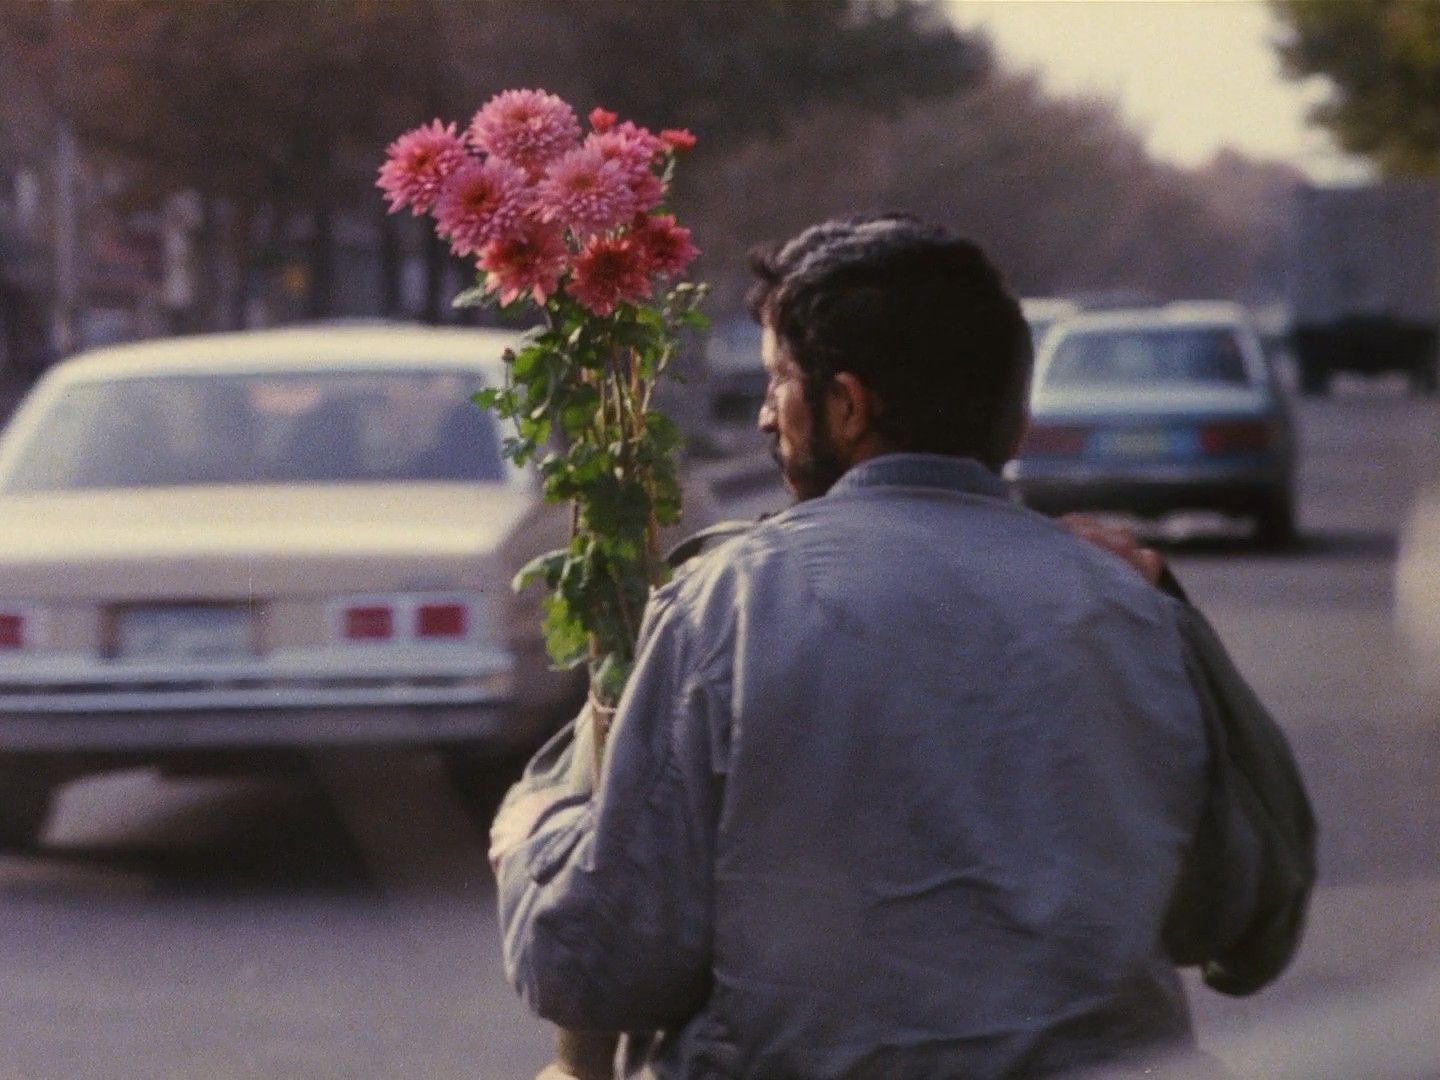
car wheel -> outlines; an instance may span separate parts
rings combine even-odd
[[[6,762],[0,764],[0,849],[30,848],[38,842],[49,819],[55,788],[53,781],[39,772],[34,765]]]
[[[1412,388],[1417,394],[1426,395],[1434,394],[1437,389],[1437,367],[1435,361],[1425,361],[1412,369],[1410,379]]]
[[[476,823],[488,829],[505,795],[513,784],[519,780],[527,759],[518,755],[487,753],[481,750],[461,747],[443,752],[444,769],[447,776],[471,817]]]
[[[1294,502],[1289,491],[1275,493],[1257,507],[1254,514],[1255,522],[1254,537],[1258,546],[1270,550],[1284,549],[1293,544],[1297,535]]]

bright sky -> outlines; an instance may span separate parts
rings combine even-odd
[[[944,0],[958,25],[987,28],[1003,63],[1038,72],[1047,88],[1060,94],[1088,94],[1118,102],[1129,122],[1147,137],[1152,153],[1184,165],[1202,164],[1226,144],[1255,157],[1284,159],[1322,180],[1355,176],[1361,166],[1338,153],[1324,132],[1303,122],[1308,104],[1325,95],[1321,79],[1300,85],[1281,78],[1278,59],[1269,42],[1277,27],[1262,0]]]

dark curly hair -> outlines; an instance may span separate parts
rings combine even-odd
[[[998,472],[1020,435],[1032,359],[1030,336],[1016,299],[1008,292],[998,271],[976,244],[903,213],[829,220],[811,227],[787,242],[757,246],[749,255],[757,281],[749,297],[752,316],[773,331],[803,374],[807,402],[817,409],[830,379],[839,372],[851,372],[878,400],[876,428],[897,450],[974,457]]]

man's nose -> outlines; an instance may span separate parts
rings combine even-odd
[[[777,430],[777,423],[776,412],[773,402],[766,400],[760,407],[757,418],[757,427],[762,433],[771,434]]]

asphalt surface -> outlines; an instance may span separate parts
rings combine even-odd
[[[353,752],[315,756],[302,773],[259,780],[178,780],[131,772],[68,786],[42,847],[0,859],[0,1080],[94,1080],[492,1078],[530,1077],[548,1057],[549,1032],[524,1011],[504,982],[480,819],[429,755]],[[1397,530],[1419,485],[1440,481],[1440,406],[1406,397],[1391,384],[1350,384],[1335,399],[1301,403],[1303,540],[1292,552],[1262,555],[1191,520],[1166,545],[1177,571],[1292,738],[1322,822],[1322,882],[1301,956],[1280,982],[1255,998],[1234,1002],[1196,987],[1192,998],[1204,1043],[1241,1077],[1440,1076],[1414,1056],[1440,1044],[1435,1028],[1440,988],[1440,727],[1436,703],[1421,692],[1391,627]],[[737,517],[784,505],[779,489],[733,480],[724,492]]]

